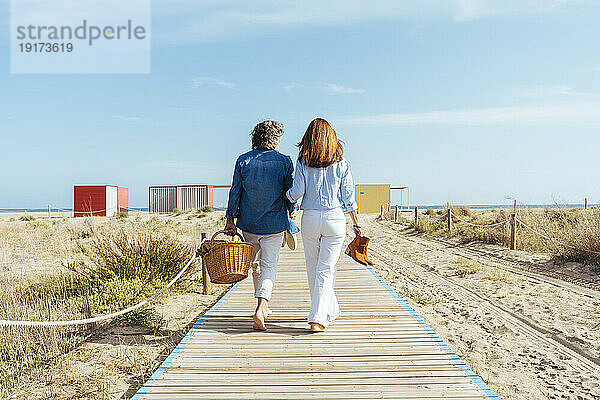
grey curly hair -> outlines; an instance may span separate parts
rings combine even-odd
[[[257,124],[254,128],[251,134],[252,144],[252,149],[269,150],[274,150],[278,147],[281,136],[284,134],[283,125],[279,122],[271,120],[265,120]]]

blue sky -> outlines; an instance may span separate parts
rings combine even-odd
[[[148,185],[176,183],[229,183],[235,157],[249,148],[249,132],[260,119],[278,119],[286,126],[281,150],[296,157],[296,144],[309,121],[316,116],[327,117],[345,143],[356,183],[386,183],[411,186],[411,200],[420,204],[463,203],[507,203],[506,195],[527,203],[600,201],[599,166],[600,87],[599,2],[590,0],[502,1],[413,1],[377,0],[283,1],[267,0],[153,1],[152,6],[152,74],[132,75],[11,75],[9,53],[9,1],[0,0],[0,128],[1,142],[0,207],[71,206],[73,183],[111,183],[130,187],[130,205],[146,206]]]

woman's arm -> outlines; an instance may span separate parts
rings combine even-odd
[[[349,213],[349,214],[351,218],[353,226],[353,230],[355,234],[355,236],[362,236],[362,233],[357,214],[357,212],[358,211],[354,210]]]
[[[285,193],[285,197],[291,202],[293,203],[297,202],[300,198],[304,196],[305,190],[305,182],[304,167],[300,161],[298,160],[296,164],[296,168],[293,182],[293,186]]]
[[[362,236],[361,228],[359,224],[357,213],[357,205],[355,199],[355,190],[349,164],[346,160],[346,169],[342,177],[340,185],[340,190],[342,201],[342,206],[345,212],[349,213],[353,224],[353,230],[356,236]]]
[[[286,197],[286,192],[293,187],[293,182],[294,168],[292,160],[288,157],[289,162],[286,167],[285,174],[285,178],[283,196],[284,202],[288,211],[288,213],[291,217],[296,206],[296,203],[289,200],[287,196]]]

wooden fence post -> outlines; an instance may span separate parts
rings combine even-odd
[[[206,295],[211,293],[211,284],[209,275],[207,270],[206,267],[203,261],[202,266],[202,274],[203,290],[203,294]],[[201,243],[205,241],[207,237],[207,233],[203,232],[201,234]]]
[[[588,207],[588,200],[586,197],[584,200],[584,209],[587,209]]]
[[[414,223],[416,229],[418,226],[419,217],[418,210],[418,206],[415,206],[414,217]]]
[[[516,247],[516,227],[517,223],[516,218],[516,213],[511,214],[511,225],[510,223],[511,231],[511,236],[510,249],[515,251]]]
[[[384,206],[382,203],[380,210],[380,219],[383,220],[384,216]]]
[[[450,233],[452,230],[452,214],[450,206],[450,203],[448,203],[447,206],[447,224],[448,232]]]
[[[397,223],[399,220],[399,212],[398,205],[396,205],[395,210],[394,219],[394,223]]]
[[[515,251],[516,247],[516,228],[517,224],[516,220],[517,206],[517,201],[518,200],[514,199],[513,206],[513,212],[511,216],[510,229],[511,229],[510,236],[511,234],[510,243],[510,249]]]
[[[52,206],[48,205],[48,217],[50,220],[51,216],[51,207]]]

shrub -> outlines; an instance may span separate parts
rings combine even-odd
[[[205,213],[209,213],[214,211],[213,207],[209,206],[205,206],[201,208],[201,211]]]
[[[109,279],[113,277],[118,277],[122,279],[131,279],[138,278],[144,281],[161,280],[167,280],[175,276],[183,265],[193,253],[193,248],[176,240],[172,235],[161,232],[142,232],[136,231],[128,232],[122,230],[115,233],[106,233],[98,235],[91,243],[91,248],[87,253],[97,266],[100,276],[104,279]]]
[[[469,217],[473,214],[468,206],[451,206],[452,213],[457,216],[461,218],[465,217]]]
[[[35,217],[34,217],[30,215],[23,215],[25,216],[21,216],[20,219],[22,221],[35,221]]]
[[[489,244],[495,244],[508,246],[510,237],[508,232],[506,226],[502,225],[495,227],[488,228],[476,227],[465,225],[458,225],[461,223],[454,225],[452,235],[458,237],[459,243],[481,242]]]
[[[452,267],[456,272],[457,276],[463,278],[469,275],[477,273],[480,269],[479,265],[466,259],[462,257],[460,257],[456,260],[456,264]]]
[[[430,208],[426,209],[423,213],[425,215],[432,217],[435,215],[436,215],[434,210]]]
[[[420,218],[418,221],[417,225],[415,226],[413,221],[412,227],[420,233],[426,233],[431,231],[432,229],[430,224],[430,220],[427,218]]]
[[[149,328],[156,332],[165,326],[166,322],[163,316],[157,312],[154,307],[143,307],[118,317],[113,320],[113,324],[119,326],[135,326]]]
[[[153,231],[159,231],[163,229],[164,227],[170,223],[170,220],[166,220],[164,221],[158,217],[156,216],[152,216],[152,217],[148,219],[143,221],[143,227]]]
[[[32,220],[27,222],[27,225],[35,229],[36,228],[47,228],[51,226],[45,221]]]
[[[432,295],[415,290],[411,289],[406,286],[402,286],[401,291],[402,295],[411,299],[416,303],[422,305],[437,304],[440,300]]]

